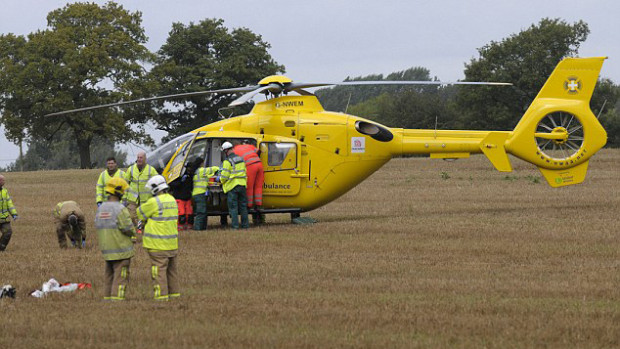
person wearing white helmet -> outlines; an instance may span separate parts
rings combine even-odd
[[[140,206],[137,211],[138,218],[146,223],[144,230],[143,245],[146,249],[151,260],[151,274],[154,285],[154,300],[166,300],[180,296],[180,292],[177,271],[178,239],[178,207],[175,198],[168,193],[169,187],[164,177],[160,175],[156,175],[148,180],[145,187],[153,196]]]
[[[246,190],[247,180],[246,166],[243,158],[234,153],[232,143],[228,142],[224,142],[221,147],[227,156],[222,165],[220,180],[222,184],[222,188],[227,197],[227,203],[231,220],[231,225],[232,229],[239,229],[239,220],[238,215],[241,215],[241,228],[245,229],[249,228],[248,213]]]

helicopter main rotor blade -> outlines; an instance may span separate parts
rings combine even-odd
[[[247,103],[249,100],[258,94],[263,92],[267,90],[275,94],[279,94],[283,89],[281,85],[274,83],[269,84],[261,87],[246,93],[229,104],[229,108]]]
[[[232,107],[240,105],[248,102],[251,98],[260,93],[264,93],[268,91],[277,96],[282,92],[286,93],[309,88],[327,86],[344,86],[367,85],[481,85],[504,86],[512,85],[511,83],[495,82],[464,82],[420,81],[348,81],[346,82],[304,83],[285,83],[284,86],[279,83],[271,83],[262,86],[258,85],[224,89],[184,93],[138,99],[106,104],[63,111],[47,114],[44,116],[56,116],[111,107],[161,100],[192,97],[210,94],[215,94],[220,93],[224,94],[245,93],[228,105]],[[305,91],[301,93],[309,93]]]
[[[47,114],[44,116],[56,116],[92,110],[117,106],[133,104],[165,99],[169,99],[184,98],[204,95],[209,94],[224,93],[222,94],[233,93],[252,92],[258,88],[258,86],[245,86],[247,87],[213,90],[193,92],[160,96],[126,101],[106,104],[69,110]]]
[[[291,83],[284,88],[287,92],[299,89],[326,86],[344,86],[367,85],[480,85],[503,86],[511,86],[513,83],[495,82],[474,82],[460,81],[456,82],[434,81],[349,81],[345,82],[314,83]]]

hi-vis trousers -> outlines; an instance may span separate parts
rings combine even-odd
[[[104,300],[124,300],[126,288],[129,280],[129,275],[130,259],[106,261],[105,273]]]
[[[177,260],[178,250],[164,251],[159,251],[149,250],[148,253],[151,260],[151,276],[153,281],[154,293],[154,299],[159,300],[167,300],[170,298],[175,298],[180,296],[180,292],[178,280],[177,267]]]

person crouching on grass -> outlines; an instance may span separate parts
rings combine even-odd
[[[69,239],[73,247],[82,248],[86,247],[86,229],[85,216],[78,204],[74,201],[64,201],[57,204],[52,212],[56,222],[56,231],[60,249],[67,249],[67,236]]]
[[[129,210],[120,202],[123,195],[128,187],[128,183],[123,178],[113,177],[106,183],[105,190],[109,197],[98,207],[95,219],[95,226],[97,230],[99,247],[106,263],[105,267],[104,288],[104,300],[124,300],[126,288],[128,283],[130,262],[135,253],[132,240],[136,233]]]
[[[180,296],[177,272],[178,238],[178,228],[177,224],[178,214],[178,208],[177,203],[173,196],[168,193],[169,187],[164,177],[159,174],[148,180],[145,187],[154,195],[138,208],[137,213],[139,219],[146,222],[143,238],[143,247],[147,249],[151,262],[151,275],[154,285],[154,300],[166,300]]]

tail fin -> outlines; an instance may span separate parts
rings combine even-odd
[[[589,158],[606,144],[608,135],[591,110],[589,104],[593,92],[605,57],[595,57],[593,58],[566,58],[559,63],[506,142],[506,151],[537,166],[552,187],[556,187],[580,183],[584,180]]]

